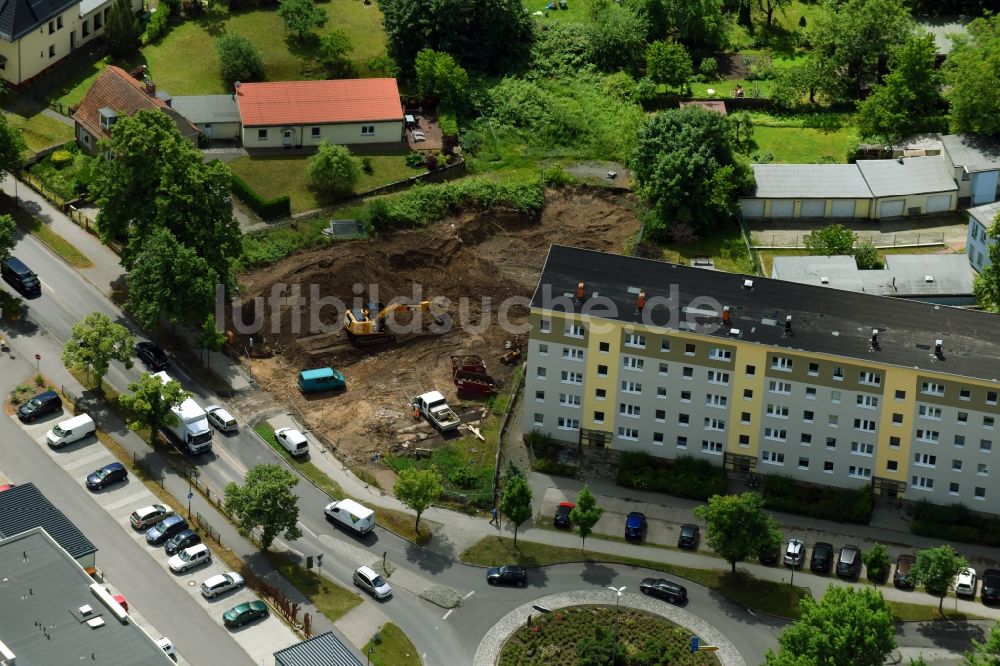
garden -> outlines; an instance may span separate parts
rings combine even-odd
[[[509,638],[502,650],[498,663],[502,666],[601,666],[612,663],[618,666],[673,666],[718,664],[717,658],[710,652],[690,653],[691,632],[656,615],[637,610],[607,606],[577,606],[557,610],[551,613],[536,615]]]
[[[47,188],[65,201],[71,201],[86,196],[92,177],[94,158],[80,150],[75,141],[71,141],[30,167],[28,171],[31,177],[38,180]]]
[[[712,464],[708,461],[690,456],[680,456],[672,460],[656,458],[645,452],[624,452],[619,454],[617,482],[623,486],[640,490],[657,491],[680,497],[701,500],[705,500],[714,495],[726,495],[726,476],[723,468]]]

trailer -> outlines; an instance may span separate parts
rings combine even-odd
[[[453,381],[458,390],[459,394],[474,397],[488,397],[497,393],[499,382],[489,375],[486,369],[484,359],[478,355],[455,355],[451,356],[453,371]]]

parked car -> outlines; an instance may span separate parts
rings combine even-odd
[[[777,566],[782,557],[781,545],[779,541],[762,549],[758,555],[758,559],[761,564],[769,566]]]
[[[113,599],[127,612],[129,612],[129,606],[127,601],[124,595],[118,594],[113,595]]]
[[[121,462],[114,462],[96,470],[87,476],[86,481],[86,485],[89,490],[100,490],[114,483],[126,480],[128,475],[127,470]]]
[[[90,436],[96,432],[96,425],[90,416],[86,414],[78,414],[54,426],[46,433],[46,440],[51,448],[61,448]]]
[[[54,391],[45,391],[35,396],[24,403],[18,408],[17,413],[20,420],[26,422],[32,422],[43,416],[62,410],[62,402],[60,396]]]
[[[181,573],[200,565],[211,563],[211,554],[207,547],[203,544],[197,544],[197,545],[189,547],[170,557],[168,561],[169,568],[175,573]]]
[[[239,627],[262,618],[266,618],[269,614],[267,606],[261,601],[256,600],[248,602],[242,603],[230,609],[223,614],[224,625],[229,628]]]
[[[292,455],[297,456],[305,455],[308,451],[308,443],[302,432],[297,429],[289,427],[284,427],[276,430],[274,434],[278,443]]]
[[[373,570],[365,565],[357,569],[353,575],[353,581],[356,586],[367,592],[374,598],[379,599],[383,599],[392,595],[392,589],[383,578]]]
[[[862,562],[861,561],[861,552],[859,547],[855,545],[846,545],[841,548],[838,560],[837,569],[837,575],[843,577],[852,578],[856,578],[860,575]]]
[[[913,589],[915,585],[911,575],[911,570],[916,561],[915,556],[908,554],[902,554],[897,557],[896,566],[893,578],[893,583],[895,587],[903,589]]]
[[[812,571],[819,573],[829,573],[832,568],[834,550],[833,545],[825,542],[818,542],[813,545],[810,567]]]
[[[992,569],[988,569],[983,572],[981,591],[981,599],[983,603],[995,603],[1000,601],[1000,570]]]
[[[173,509],[161,504],[156,504],[139,508],[130,515],[130,523],[134,529],[147,529],[173,513]]]
[[[644,578],[640,585],[640,590],[645,594],[658,597],[666,600],[672,603],[684,603],[687,599],[687,592],[685,587],[667,579]]]
[[[210,577],[203,582],[201,586],[201,593],[206,599],[211,599],[223,594],[242,588],[245,583],[244,579],[239,573],[233,572],[222,573]]]
[[[644,538],[647,528],[647,522],[644,514],[640,512],[631,512],[627,515],[625,529],[625,538],[629,541],[640,541]]]
[[[168,357],[162,348],[151,342],[142,341],[135,345],[135,352],[140,361],[148,368],[154,372],[158,372],[166,369],[170,366]]]
[[[222,433],[238,432],[239,428],[236,419],[223,407],[216,405],[209,405],[204,408],[209,422]]]
[[[202,543],[202,539],[198,533],[190,529],[184,529],[167,540],[165,544],[165,554],[170,555],[175,554],[186,548]]]
[[[175,648],[171,640],[166,637],[162,637],[154,642],[163,650],[166,655],[176,661],[176,653]]]
[[[788,541],[786,547],[784,555],[784,564],[793,567],[799,567],[803,564],[804,558],[804,545],[802,541],[794,538]]]
[[[977,581],[977,574],[974,568],[966,568],[957,575],[955,582],[955,590],[956,596],[975,597]]]
[[[683,524],[681,527],[677,545],[681,548],[693,549],[697,549],[700,538],[700,527],[694,524]]]
[[[572,525],[570,517],[570,513],[575,506],[575,504],[571,502],[562,502],[557,507],[553,521],[553,525],[558,528],[569,529],[573,526]]]
[[[519,566],[509,565],[502,565],[504,566],[490,568],[487,572],[487,582],[491,585],[515,585],[521,587],[527,586],[527,573],[525,568]]]
[[[169,539],[180,532],[189,528],[187,521],[183,517],[176,515],[170,515],[157,523],[146,532],[146,540],[149,545],[158,546],[163,544]]]

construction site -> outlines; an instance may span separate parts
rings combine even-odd
[[[526,326],[528,308],[548,247],[555,242],[620,254],[635,241],[639,228],[632,196],[599,189],[549,190],[538,219],[505,209],[459,214],[423,229],[402,231],[298,253],[266,268],[240,276],[243,321],[252,321],[263,303],[262,329],[251,346],[252,372],[261,387],[282,403],[292,403],[304,416],[309,427],[356,460],[369,460],[372,455],[431,449],[445,440],[467,434],[467,426],[480,423],[489,410],[483,399],[489,390],[458,393],[458,369],[469,371],[472,384],[482,369],[502,391],[508,388],[513,369],[523,361],[524,334],[500,325],[497,316],[503,312],[512,326]],[[464,424],[457,432],[438,433],[426,420],[415,418],[410,400],[430,390],[442,393]],[[328,366],[343,372],[347,389],[315,394],[301,394],[297,384],[299,371]],[[385,336],[372,345],[361,339],[378,327],[376,309],[397,302],[413,303],[413,307],[387,308],[384,316],[398,324],[411,324],[415,316],[424,324],[403,335]],[[319,309],[313,299],[341,299],[352,313],[325,306]],[[464,358],[480,356],[484,367],[458,367],[452,356]],[[345,332],[345,316],[356,334]],[[446,331],[431,330],[450,320]]]

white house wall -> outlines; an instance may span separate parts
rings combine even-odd
[[[284,147],[283,132],[290,131],[291,147],[319,145],[324,140],[332,144],[348,145],[353,144],[379,144],[401,142],[404,138],[403,124],[401,120],[387,122],[365,123],[350,123],[318,125],[300,125],[257,127],[244,127],[242,131],[243,146],[248,149],[279,148]],[[362,126],[374,126],[374,132],[370,134],[362,134]],[[260,137],[261,130],[266,131],[266,136]]]

